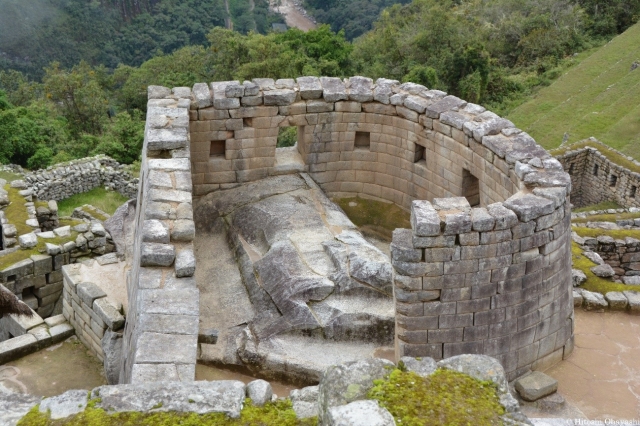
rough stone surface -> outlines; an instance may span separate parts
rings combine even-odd
[[[402,357],[400,361],[403,362],[407,370],[415,373],[423,377],[428,377],[436,371],[437,367],[436,361],[432,358],[426,357],[418,359],[411,357]]]
[[[580,270],[576,269],[572,269],[572,282],[574,287],[577,287],[583,284],[587,279],[585,273]]]
[[[33,407],[39,403],[40,398],[32,395],[19,393],[7,392],[0,392],[0,413],[3,413],[0,417],[0,425],[5,426],[15,426],[21,418],[25,416]]]
[[[329,426],[395,426],[396,424],[392,415],[385,409],[379,406],[378,401],[367,400],[365,401],[356,401],[349,404],[336,407],[331,407],[327,417],[327,421],[323,424]]]
[[[266,403],[271,401],[273,395],[273,391],[270,383],[264,380],[255,380],[246,385],[246,389],[247,397],[252,400],[253,405],[258,406],[262,406]]]
[[[605,298],[608,303],[611,310],[626,310],[628,303],[628,301],[625,295],[621,292],[608,292],[605,294]]]
[[[296,390],[292,390],[289,397],[290,397],[297,418],[302,419],[318,416],[318,404],[319,386],[311,386]]]
[[[102,348],[104,355],[104,370],[105,376],[109,385],[115,385],[119,383],[120,372],[122,356],[122,333],[115,332],[107,329],[102,339]]]
[[[591,268],[591,271],[597,276],[603,278],[609,278],[616,274],[615,273],[615,272],[611,266],[607,264],[602,264]]]
[[[39,409],[41,413],[45,413],[50,412],[51,419],[62,419],[84,411],[87,405],[89,392],[86,390],[70,390],[60,395],[44,399],[40,404]]]
[[[581,293],[583,300],[583,306],[585,310],[592,311],[590,310],[599,311],[605,309],[609,306],[607,302],[602,294],[588,291],[584,289]]]
[[[148,411],[162,411],[193,412],[198,414],[213,413],[223,413],[232,418],[238,418],[244,402],[245,394],[245,385],[238,381],[199,381],[189,383],[167,382],[157,382],[134,385],[103,386],[93,390],[92,398],[100,398],[100,402],[95,406],[109,412]]]
[[[370,359],[336,366],[328,368],[324,373],[321,379],[319,387],[318,408],[321,424],[330,424],[329,420],[328,412],[331,407],[341,406],[365,398],[367,393],[373,386],[373,381],[384,377],[395,365],[389,361],[380,359]]]
[[[539,371],[535,371],[516,381],[515,387],[521,397],[527,401],[536,401],[557,391],[558,385],[558,381],[547,375]]]

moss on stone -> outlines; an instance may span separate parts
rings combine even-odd
[[[640,240],[640,230],[630,230],[626,229],[614,230],[608,230],[597,228],[573,227],[572,230],[576,232],[579,236],[585,238],[587,237],[596,238],[599,236],[609,236],[615,239],[623,240],[627,237],[635,238]]]
[[[640,218],[640,213],[630,213],[626,213],[606,214],[588,216],[587,218],[578,218],[572,219],[572,223],[602,222],[615,222],[618,220],[624,220]]]
[[[364,198],[356,197],[335,199],[333,201],[338,204],[353,223],[365,231],[372,231],[382,236],[390,241],[393,230],[397,228],[411,228],[410,219],[410,213],[391,203]]]
[[[587,279],[585,283],[580,288],[590,291],[600,293],[604,295],[608,292],[616,291],[619,292],[631,290],[637,290],[637,286],[629,286],[611,281],[597,276],[589,269],[597,265],[582,254],[583,251],[577,243],[573,242],[572,245],[572,260],[573,268],[581,270],[586,275]]]
[[[504,413],[504,409],[500,404],[495,385],[488,381],[478,381],[465,374],[449,370],[438,370],[428,378],[424,378],[412,372],[405,372],[395,368],[386,379],[375,381],[375,385],[368,395],[370,399],[376,400],[392,414],[398,425],[410,426],[463,425],[503,425],[501,417]]]
[[[0,257],[0,272],[8,268],[16,263],[26,259],[33,255],[41,254],[38,250],[34,249],[25,250],[19,249],[17,251],[10,253]]]
[[[604,210],[624,208],[621,205],[614,201],[605,201],[597,204],[576,208],[572,210],[573,213],[577,213],[595,211]]]
[[[26,202],[24,198],[19,193],[20,190],[16,188],[11,188],[9,184],[7,184],[4,189],[8,192],[10,203],[5,209],[5,214],[9,223],[16,226],[17,231],[17,235],[21,235],[29,233],[33,231],[31,227],[25,224],[29,218],[27,210],[24,205]]]
[[[40,413],[38,407],[34,407],[17,425],[21,426],[89,426],[167,426],[171,425],[196,426],[310,426],[318,424],[316,418],[301,420],[297,419],[290,400],[281,400],[274,403],[268,403],[263,407],[255,407],[247,398],[239,419],[231,419],[222,413],[200,415],[193,413],[161,412],[141,413],[133,412],[109,414],[98,408],[90,401],[85,411],[69,418],[56,420],[52,420],[48,414]]]

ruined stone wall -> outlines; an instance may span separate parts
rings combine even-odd
[[[397,356],[431,356],[438,359],[464,353],[485,353],[499,358],[511,378],[555,362],[572,351],[573,333],[571,286],[569,176],[563,172],[562,165],[514,125],[479,106],[412,83],[354,77],[348,79],[303,77],[293,80],[255,79],[251,82],[222,82],[194,85],[190,116],[191,155],[194,195],[201,195],[279,173],[277,143],[278,127],[297,126],[298,132],[297,148],[307,171],[330,196],[364,195],[390,201],[412,211],[413,230],[395,230],[392,261],[396,270],[397,334]]]
[[[100,186],[106,187],[116,191],[128,198],[134,198],[137,194],[138,179],[133,177],[126,167],[110,157],[101,155],[90,157],[55,165],[46,169],[39,170],[25,174],[24,179],[33,190],[34,194],[41,200],[59,200],[68,198],[79,193],[83,193]]]
[[[607,201],[613,201],[625,207],[640,207],[640,174],[632,171],[612,162],[595,148],[590,147],[569,151],[557,158],[571,177],[573,190],[571,195],[572,203],[577,207],[592,205]],[[606,146],[602,149],[611,149]],[[598,143],[594,139],[593,143]]]
[[[151,85],[149,89],[149,98],[135,222],[134,249],[131,272],[127,286],[129,307],[123,340],[123,360],[119,377],[122,383],[140,383],[154,381],[191,381],[195,379],[199,309],[199,292],[194,281],[195,261],[192,242],[196,232],[193,220],[190,151],[188,131],[189,121],[188,114],[191,92],[190,88],[178,88],[171,90]]]

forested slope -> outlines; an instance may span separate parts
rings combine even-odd
[[[640,69],[631,69],[634,62],[640,62],[640,25],[636,24],[572,68],[551,85],[543,89],[530,100],[513,111],[508,117],[517,125],[529,132],[542,145],[547,148],[554,148],[560,145],[566,132],[569,143],[574,142],[593,136],[610,146],[640,159]]]

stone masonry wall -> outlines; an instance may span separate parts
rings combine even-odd
[[[571,176],[572,182],[572,191],[571,198],[574,206],[579,207],[597,204],[606,201],[613,201],[625,207],[640,207],[640,174],[632,171],[612,162],[596,149],[591,146],[577,150],[569,151],[558,157],[564,168]],[[606,146],[602,148],[612,150]],[[592,143],[598,143],[594,139]]]
[[[137,194],[138,179],[133,177],[126,167],[110,157],[101,155],[94,157],[90,157],[72,161],[33,172],[26,173],[24,178],[38,198],[42,200],[59,200],[68,198],[73,195],[86,192],[100,186],[104,186],[116,191],[129,198],[134,198]]]
[[[195,270],[195,257],[193,251],[195,228],[193,220],[190,151],[188,128],[191,90],[187,88],[168,89],[151,85],[148,92],[149,98],[139,188],[136,211],[133,262],[128,286],[128,309],[123,342],[123,359],[120,375],[120,383],[138,383],[162,380],[169,381],[192,381],[195,377],[199,312],[199,293],[193,277]]]
[[[93,283],[85,282],[79,282],[76,272],[80,265],[66,265],[62,268],[63,282],[63,314],[75,330],[75,334],[82,342],[100,361],[104,362],[104,355],[101,342],[106,330],[116,331],[121,330],[125,323],[125,319],[120,312],[120,309],[108,301],[106,293]]]
[[[396,338],[397,356],[431,356],[438,359],[464,353],[484,353],[498,357],[512,379],[532,369],[542,368],[569,354],[573,346],[573,309],[571,295],[570,202],[571,183],[561,164],[512,123],[483,108],[444,93],[411,83],[354,77],[348,79],[301,77],[296,80],[255,79],[250,82],[220,82],[194,85],[190,113],[191,162],[194,196],[278,174],[276,145],[279,126],[298,127],[297,149],[309,173],[330,196],[363,195],[393,202],[412,211],[412,230],[395,230],[392,261],[396,270],[395,293],[397,305]],[[478,202],[481,207],[472,209],[466,199]]]

